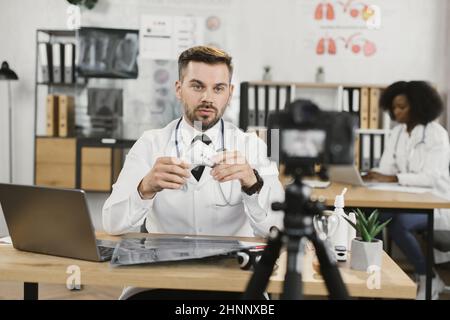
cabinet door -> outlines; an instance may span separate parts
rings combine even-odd
[[[81,188],[86,190],[105,191],[109,191],[111,187],[111,148],[106,148],[82,147],[81,166]]]
[[[75,182],[76,140],[69,138],[36,138],[36,161],[35,182],[37,185],[41,185],[57,187],[74,188],[75,186]]]
[[[109,192],[111,189],[112,182],[114,182],[117,176],[117,170],[120,170],[121,164],[121,150],[119,150],[108,148],[85,147],[82,148],[81,165],[81,188],[85,190],[94,191],[102,191]],[[112,155],[114,151],[114,171],[112,168]],[[113,172],[113,179],[111,179],[111,174]]]

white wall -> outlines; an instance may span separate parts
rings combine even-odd
[[[0,0],[0,40],[3,44],[0,48],[0,60],[5,60],[9,62],[11,68],[16,71],[20,80],[12,83],[12,96],[14,111],[13,138],[14,180],[18,183],[32,183],[33,163],[33,133],[34,105],[35,29],[40,28],[46,28],[50,27],[63,28],[65,24],[65,11],[66,5],[63,1],[53,0],[42,0],[38,1],[26,0],[14,1]],[[1,177],[8,177],[8,172],[2,164]],[[3,160],[3,154],[7,149],[7,145],[0,145]],[[6,101],[6,97],[2,96],[0,101]],[[2,109],[7,106],[2,104]]]
[[[312,34],[308,28],[311,8],[319,1],[307,0],[214,0],[158,0],[140,1],[100,0],[98,6],[91,12],[83,11],[82,25],[137,28],[139,24],[139,15],[144,13],[163,14],[218,15],[223,21],[225,32],[222,38],[225,47],[234,56],[236,68],[235,82],[261,79],[263,64],[273,65],[273,80],[313,81],[316,67],[320,65],[325,67],[327,82],[339,82],[388,83],[400,79],[424,79],[437,83],[440,90],[447,88],[446,64],[448,59],[446,45],[448,24],[445,19],[447,0],[372,0],[386,10],[386,16],[383,20],[381,30],[371,33],[377,40],[378,54],[370,59],[357,58],[341,55],[335,57],[314,55],[314,38],[320,30],[315,29],[316,34]],[[0,0],[0,39],[3,44],[0,48],[0,60],[7,60],[20,77],[20,81],[13,83],[14,123],[14,182],[27,184],[33,181],[33,127],[35,42],[35,29],[40,28],[65,28],[67,3],[62,0]],[[0,179],[6,182],[8,173],[4,160],[7,147],[3,138],[5,133],[4,116],[1,112],[0,130],[2,137],[0,141]],[[4,111],[6,98],[0,87],[0,106]]]

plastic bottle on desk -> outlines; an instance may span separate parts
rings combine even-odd
[[[331,242],[336,256],[337,261],[347,261],[347,254],[349,239],[348,241],[349,229],[351,227],[348,223],[343,217],[347,217],[344,210],[345,201],[344,200],[344,196],[348,188],[344,188],[341,194],[336,196],[334,206],[335,206],[334,213],[338,218],[339,222],[337,229],[334,234],[331,238]]]
[[[356,231],[352,226],[348,225],[348,240],[347,251],[350,251],[351,253],[351,244],[353,239],[356,238]],[[348,217],[346,217],[356,225],[356,216],[354,212],[349,212]],[[348,223],[347,220],[346,222]]]

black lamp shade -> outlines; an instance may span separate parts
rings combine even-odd
[[[10,69],[8,63],[5,61],[3,61],[0,70],[0,80],[18,80],[18,76],[17,75],[14,71]]]

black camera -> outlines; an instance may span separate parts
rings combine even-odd
[[[321,111],[318,106],[309,100],[300,100],[288,104],[282,112],[270,112],[268,119],[268,127],[270,134],[268,150],[271,159],[285,164],[287,173],[301,169],[303,175],[314,175],[314,164],[322,164],[326,166],[332,164],[352,164],[354,160],[354,146],[355,134],[358,123],[358,116],[345,112]]]

